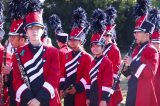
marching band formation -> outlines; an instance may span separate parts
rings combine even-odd
[[[160,60],[159,56],[160,46],[160,10],[150,7],[148,0],[137,0],[134,14],[136,18],[135,23],[135,27],[133,33],[135,38],[129,50],[122,60],[119,48],[116,43],[116,31],[115,29],[116,25],[115,20],[117,16],[117,11],[114,7],[109,6],[104,10],[98,8],[93,11],[90,23],[88,20],[86,11],[80,7],[73,11],[72,18],[72,28],[69,34],[68,34],[63,31],[61,19],[55,14],[51,15],[48,21],[52,30],[56,37],[56,41],[59,47],[60,48],[56,48],[52,45],[51,40],[47,35],[47,29],[43,21],[42,13],[43,14],[42,2],[39,0],[10,0],[9,4],[9,8],[11,23],[8,42],[3,45],[0,42],[0,66],[1,70],[0,79],[0,106],[77,106],[120,106],[121,101],[123,100],[122,91],[120,87],[120,78],[122,73],[128,80],[128,88],[126,102],[126,106],[160,106],[160,94],[159,90],[160,86],[160,68],[159,64]],[[0,41],[2,41],[5,34],[3,27],[4,22],[3,9],[3,5],[1,0],[0,7]],[[90,47],[92,55],[86,52],[83,46],[87,39],[88,32],[91,31]],[[13,49],[13,54],[7,52],[7,45],[10,43]],[[63,103],[60,102],[64,99]]]

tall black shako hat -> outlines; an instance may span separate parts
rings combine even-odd
[[[91,19],[91,30],[92,34],[91,41],[91,45],[94,44],[96,44],[104,46],[105,44],[105,42],[103,36],[105,35],[106,31],[106,15],[103,10],[98,8],[99,9],[95,9],[92,14]]]
[[[42,17],[43,11],[42,7],[44,0],[22,0],[23,2],[23,11],[25,11],[26,15],[25,19],[26,25],[25,27],[28,28],[34,26],[38,26],[44,28],[43,19]]]
[[[10,36],[14,36],[16,35],[20,36],[25,37],[26,34],[24,29],[25,25],[24,19],[25,17],[25,13],[26,12],[22,11],[23,6],[22,8],[23,2],[20,0],[10,0],[9,3],[9,14],[11,21],[11,23],[10,30],[8,35]]]
[[[149,21],[155,25],[155,29],[156,31],[160,29],[160,9],[156,8],[153,8],[149,11],[148,20]]]
[[[136,23],[134,31],[135,32],[143,31],[143,32],[152,34],[154,30],[154,26],[155,28],[154,24],[150,23],[152,22],[147,21],[148,13],[150,9],[150,1],[148,0],[137,0],[137,3],[135,7],[135,14],[134,12],[136,19]]]
[[[60,19],[56,14],[52,14],[49,18],[49,24],[50,24],[52,31],[53,29],[56,36],[56,38],[59,42],[66,43],[67,43],[68,39],[68,35],[66,32],[65,34],[62,28],[62,23]]]
[[[154,24],[155,26],[154,32],[153,33],[151,37],[151,42],[160,43],[160,10],[159,10],[155,8],[154,8],[150,11],[149,12],[148,20]]]
[[[115,25],[115,20],[117,16],[117,11],[114,7],[110,5],[111,6],[107,7],[106,8],[104,11],[106,15],[106,34],[111,36],[113,40],[114,39],[115,41],[116,37],[116,33],[115,29],[116,23]]]
[[[69,39],[72,39],[70,38],[74,39],[81,40],[84,44],[86,36],[87,35],[90,28],[90,26],[87,20],[87,14],[83,8],[80,7],[78,8],[77,9],[73,11],[72,20],[72,29],[69,36]]]

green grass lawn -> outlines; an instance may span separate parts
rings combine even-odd
[[[127,82],[128,80],[122,75],[121,74],[121,78],[120,81],[121,79],[120,85],[122,90],[123,96],[123,101],[121,102],[121,106],[125,106],[125,104],[127,93],[127,88],[128,90],[127,86]],[[124,57],[126,53],[125,52],[121,52],[122,60],[123,58]]]
[[[127,93],[127,80],[122,74],[121,79],[120,85],[122,90],[123,96],[123,101],[121,102],[121,106],[125,106],[126,97]]]

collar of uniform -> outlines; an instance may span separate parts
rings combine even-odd
[[[103,55],[99,56],[101,57],[95,57],[94,59],[96,63],[101,59],[102,59]]]
[[[107,48],[111,45],[113,44],[111,43],[107,43],[109,44],[105,45],[105,48]]]
[[[145,42],[140,44],[140,48],[149,43],[149,41],[147,41]]]
[[[81,50],[75,51],[73,49],[72,54],[72,56],[75,57],[80,51]]]
[[[29,46],[33,48],[38,48],[39,49],[42,45],[41,43],[39,46],[35,46],[30,43],[29,42]]]
[[[64,48],[67,47],[67,44],[65,44],[60,48]]]
[[[33,53],[35,54],[39,49],[42,45],[41,43],[39,46],[33,46],[30,42],[28,45],[30,49],[32,52]]]

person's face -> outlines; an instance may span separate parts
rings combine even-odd
[[[93,44],[91,46],[91,50],[93,54],[94,55],[98,56],[102,54],[104,49],[101,45]]]
[[[105,41],[105,45],[106,44],[110,43],[111,39],[111,36],[109,35],[105,35],[104,37]]]
[[[33,26],[28,28],[27,29],[26,34],[29,38],[30,41],[38,41],[39,40],[40,42],[41,38],[41,37],[44,32],[43,28],[38,26]]]
[[[156,42],[152,42],[152,43],[159,52],[160,52],[160,43]]]
[[[79,47],[81,45],[81,41],[79,40],[73,39],[69,39],[69,42],[68,43],[70,47],[74,49],[75,48]]]
[[[56,42],[57,42],[59,48],[60,48],[65,44],[63,43],[62,43],[57,40]]]
[[[9,36],[9,40],[11,44],[14,48],[17,48],[19,46],[19,42],[20,38],[18,35],[12,35],[14,36]]]
[[[134,35],[136,42],[136,43],[141,44],[139,43],[143,43],[144,38],[145,40],[146,34],[147,33],[145,33],[141,31],[142,32],[135,32]]]

